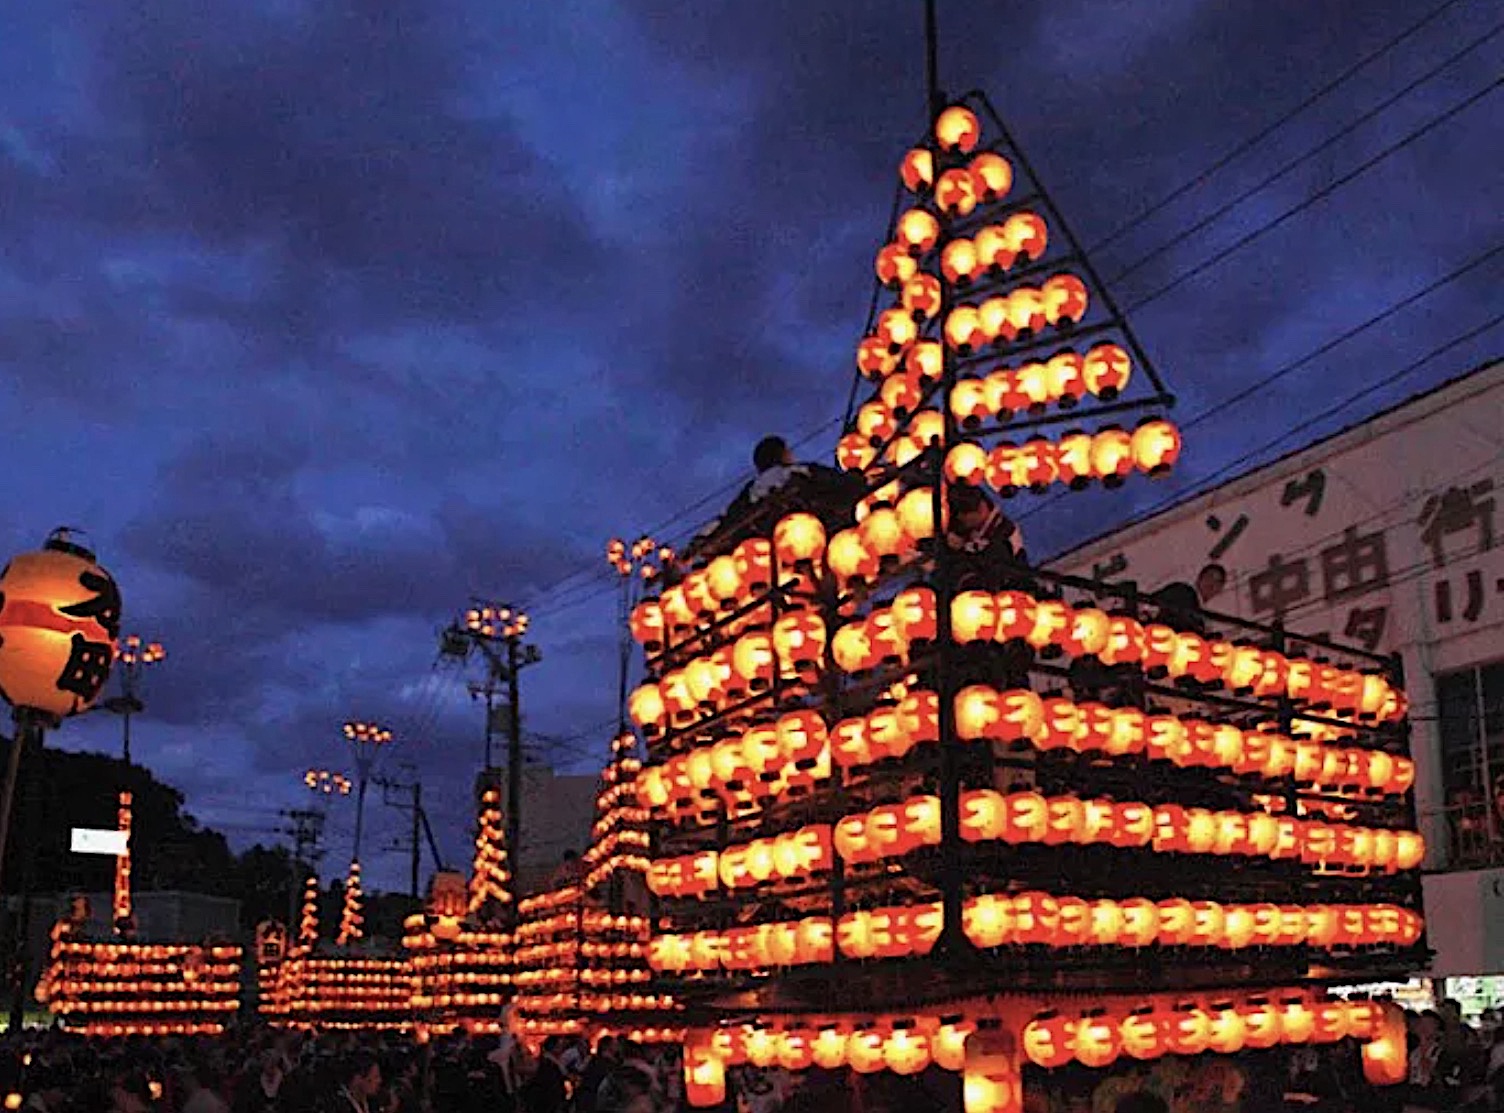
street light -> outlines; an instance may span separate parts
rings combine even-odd
[[[356,790],[357,796],[357,812],[352,861],[359,862],[363,825],[364,806],[371,767],[378,749],[392,742],[393,738],[391,730],[376,724],[364,721],[349,721],[344,724],[343,729],[345,736],[352,746],[357,772]]]
[[[348,796],[352,789],[352,783],[348,777],[341,773],[323,769],[308,769],[304,776],[304,783],[312,791],[326,795]]]
[[[102,707],[122,716],[123,732],[123,760],[128,766],[131,761],[131,716],[144,710],[144,706],[137,693],[140,680],[145,669],[166,659],[165,649],[160,642],[145,642],[138,635],[130,635],[116,643],[116,658],[121,684],[121,695],[106,700]]]

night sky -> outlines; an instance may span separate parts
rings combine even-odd
[[[82,527],[125,590],[127,629],[166,642],[169,658],[148,678],[135,753],[238,845],[271,838],[277,809],[307,802],[298,777],[309,764],[342,765],[339,725],[350,716],[387,722],[399,738],[383,766],[420,765],[445,852],[462,859],[482,718],[454,668],[434,668],[437,630],[476,594],[530,602],[543,663],[524,674],[530,750],[561,769],[589,770],[603,758],[615,707],[615,599],[601,553],[608,537],[660,526],[677,538],[729,499],[758,436],[779,431],[826,459],[844,407],[901,153],[924,126],[920,2],[557,0],[551,3],[55,0],[8,7],[0,55],[0,553],[33,549],[55,525]],[[1324,196],[1130,314],[1139,336],[1179,396],[1187,452],[1176,479],[1058,501],[1023,523],[1032,554],[1043,557],[1202,481],[1235,459],[1267,459],[1497,355],[1504,212],[1500,0],[1384,0],[1335,6],[1300,0],[1026,0],[941,4],[942,80],[952,92],[987,89],[1084,243],[1097,265],[1129,307],[1339,181]],[[1435,18],[1148,220],[1129,222],[1433,11]],[[402,884],[402,857],[379,849],[404,821],[376,803],[369,819],[368,885]],[[1436,290],[1226,409],[1217,404],[1435,283]],[[1317,146],[1320,152],[1119,281],[1141,257]],[[101,713],[67,725],[52,745],[114,750],[119,723]],[[1477,334],[1291,438],[1279,434],[1471,332]],[[348,809],[337,810],[331,868],[347,854]],[[1414,81],[1413,91],[1327,144]]]

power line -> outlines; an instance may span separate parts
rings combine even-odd
[[[1305,162],[1322,153],[1461,59],[1504,31],[1503,22],[1464,47],[1304,153],[1292,159],[1273,172],[1177,234],[1138,258],[1108,281],[1111,286],[1141,270],[1146,265],[1211,225],[1242,203]]]
[[[1212,404],[1180,425],[1182,432],[1191,430],[1218,414],[1247,399],[1263,392],[1270,386],[1364,332],[1401,312],[1504,252],[1504,243],[1494,247],[1390,305],[1357,325],[1353,326],[1303,355],[1254,380],[1233,395]],[[1039,504],[1017,516],[1016,521],[1024,522],[1070,494],[1062,492],[1048,497]]]
[[[1243,141],[1212,164],[1088,248],[1091,253],[1101,250],[1204,183],[1219,171],[1256,146],[1297,116],[1323,99],[1372,63],[1405,42],[1457,4],[1461,0],[1447,0],[1423,18],[1354,63],[1253,135]]]
[[[1219,263],[1313,205],[1336,192],[1388,158],[1478,103],[1504,83],[1501,77],[1390,145],[1306,198],[1184,272],[1128,307],[1124,312],[1133,312],[1150,304]]]

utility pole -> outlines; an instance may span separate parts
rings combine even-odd
[[[372,782],[383,789],[383,804],[411,814],[410,835],[393,848],[407,851],[410,857],[410,894],[415,900],[420,898],[421,851],[425,832],[436,870],[443,871],[443,866],[422,801],[422,785],[413,766],[403,765],[408,780],[378,777]]]
[[[472,695],[485,694],[487,713],[485,734],[484,771],[492,770],[496,685],[505,683],[508,702],[508,746],[507,839],[510,847],[520,847],[523,759],[519,676],[522,669],[542,660],[538,648],[524,641],[530,622],[527,614],[515,606],[476,601],[461,620],[441,633],[441,654],[466,660],[472,652],[479,652],[487,664],[487,678],[484,686],[472,686]]]
[[[306,876],[316,867],[324,852],[319,845],[324,830],[325,814],[321,809],[306,808],[280,811],[279,815],[291,824],[280,832],[293,840],[293,874],[290,885],[288,926],[295,927],[297,921],[299,896]]]

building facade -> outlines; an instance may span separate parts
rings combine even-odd
[[[1504,536],[1498,501],[1504,478],[1504,363],[1494,363],[1401,404],[1341,433],[1076,548],[1051,563],[1058,571],[1132,581],[1148,593],[1174,582],[1192,584],[1207,610],[1264,621],[1402,657],[1412,706],[1418,821],[1428,843],[1426,892],[1437,978],[1504,974]]]

